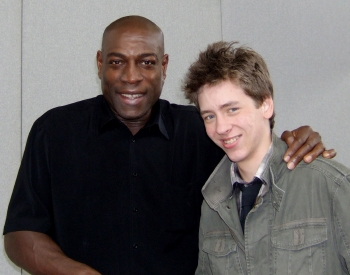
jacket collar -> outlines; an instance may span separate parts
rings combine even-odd
[[[230,168],[232,163],[226,155],[225,155],[217,166],[212,173],[205,184],[202,189],[202,193],[209,206],[215,210],[218,206],[218,205],[227,199],[232,195],[232,186],[230,176]]]
[[[283,200],[285,191],[279,187],[276,183],[283,173],[290,173],[283,159],[283,155],[287,148],[286,144],[273,133],[272,149],[273,151],[268,160],[265,168],[261,175],[261,179],[269,185],[269,191],[271,191],[273,205],[276,209],[278,211]],[[206,182],[202,189],[202,193],[205,200],[212,209],[217,210],[220,204],[232,196],[232,185],[230,177],[231,160],[225,155]]]
[[[274,134],[272,136],[273,151],[268,161],[268,163],[262,175],[262,179],[270,185],[269,189],[271,192],[272,200],[272,204],[278,212],[282,203],[285,192],[281,187],[279,187],[277,183],[284,173],[288,173],[292,172],[288,169],[286,164],[283,159],[283,155],[287,149],[287,144]],[[292,184],[294,183],[289,183]]]

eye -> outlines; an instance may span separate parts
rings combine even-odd
[[[230,113],[232,113],[238,110],[238,108],[231,108],[227,111]]]
[[[156,61],[147,59],[148,60],[143,60],[142,59],[141,64],[148,67],[153,66],[156,64]]]
[[[114,65],[119,65],[123,62],[120,60],[111,60],[110,59],[109,64]]]
[[[214,117],[214,115],[208,115],[206,116],[205,117],[204,115],[203,120],[208,121],[212,120]]]

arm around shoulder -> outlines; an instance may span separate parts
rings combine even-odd
[[[322,154],[323,157],[330,159],[336,157],[336,152],[334,149],[326,150],[324,145],[322,142],[320,134],[318,132],[314,132],[310,126],[303,126],[291,131],[284,131],[281,136],[281,139],[285,141],[289,147],[284,155],[284,159],[287,163],[288,168],[292,170],[302,160],[308,163],[312,162],[317,157]]]
[[[52,274],[57,275],[66,275],[70,274],[81,275],[101,275],[100,273],[88,266],[67,257],[60,248],[50,237],[45,234],[31,231],[18,231],[5,234],[4,238],[5,250],[9,258],[17,265],[31,274],[40,275],[44,274],[48,275]]]

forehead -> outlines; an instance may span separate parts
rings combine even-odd
[[[199,89],[198,96],[198,100],[202,99],[202,100],[210,98],[222,101],[226,101],[224,100],[229,99],[245,96],[246,96],[243,89],[240,86],[229,80],[225,80],[213,85],[206,84]]]
[[[243,89],[238,85],[230,81],[224,81],[214,85],[205,85],[199,90],[198,95],[198,101],[199,109],[203,112],[210,112],[214,111],[221,110],[226,107],[230,107],[243,104],[254,105],[253,99],[247,95]]]
[[[112,29],[105,33],[102,46],[104,52],[107,53],[111,51],[127,51],[131,50],[135,51],[149,51],[155,53],[163,54],[163,41],[161,33],[155,31],[151,29],[138,27],[129,26],[129,27],[124,26]]]

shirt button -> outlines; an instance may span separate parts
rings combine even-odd
[[[138,174],[135,172],[132,174],[134,177],[137,177]]]
[[[134,143],[137,141],[133,138],[132,141]]]
[[[133,208],[133,212],[136,212],[134,213],[138,212],[138,208],[134,207],[136,208]]]
[[[136,248],[137,250],[138,246],[137,244],[133,244],[132,246],[135,250]]]

